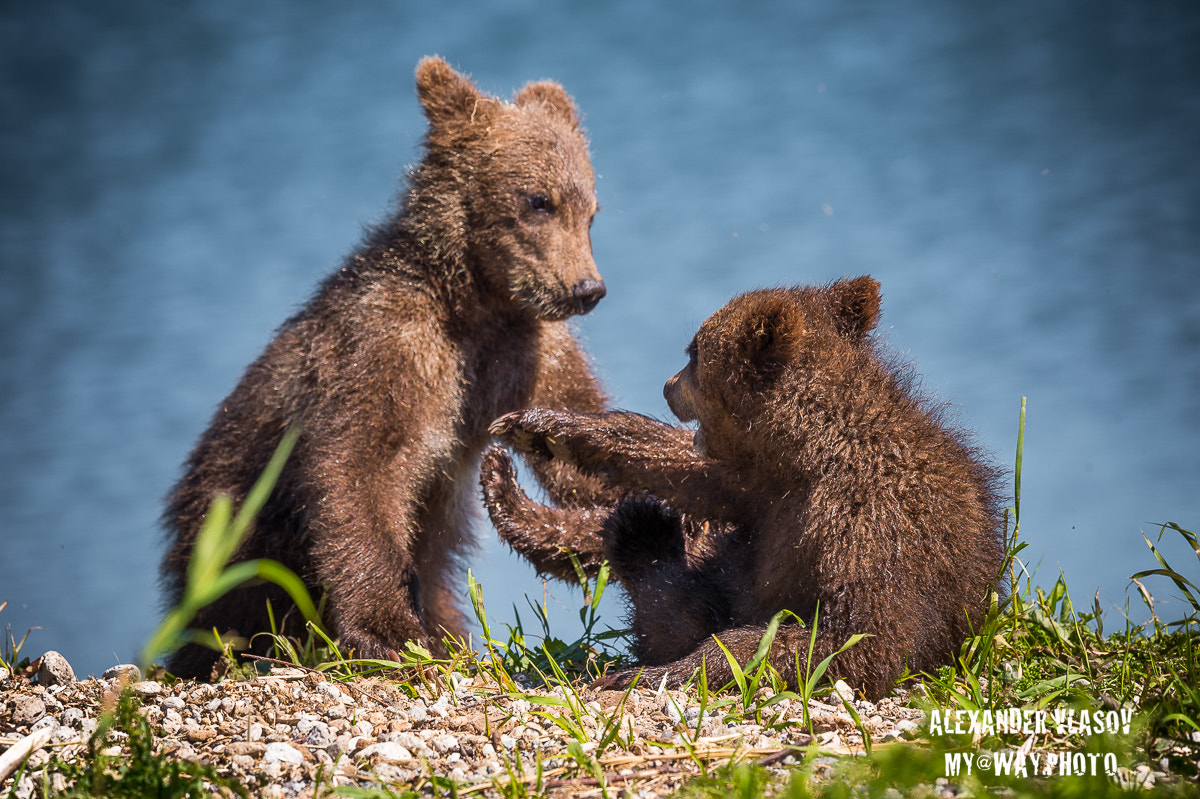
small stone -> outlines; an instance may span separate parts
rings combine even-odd
[[[419,700],[413,704],[408,711],[409,719],[413,722],[422,722],[426,721],[428,717],[427,710],[423,702]]]
[[[335,758],[351,752],[358,739],[353,738],[347,734],[339,734],[326,750]]]
[[[43,686],[64,685],[76,682],[76,677],[70,665],[64,656],[56,651],[51,650],[43,654],[41,665],[37,674],[38,683]]]
[[[263,735],[263,727],[261,723],[255,722],[249,726],[247,737],[249,741],[258,741],[262,739]]]
[[[260,757],[264,755],[267,749],[267,745],[260,742],[242,741],[236,741],[225,744],[225,753],[234,756],[251,756]]]
[[[417,778],[417,772],[413,770],[404,768],[391,763],[379,763],[373,767],[374,774],[383,782],[399,785],[403,785],[411,783]]]
[[[902,719],[896,723],[896,728],[903,737],[910,739],[917,737],[920,732],[920,727],[914,722],[907,719]]]
[[[103,673],[102,678],[107,681],[115,680],[127,683],[133,683],[141,681],[143,678],[142,672],[138,666],[133,664],[119,664],[109,668]]]
[[[474,686],[474,680],[465,676],[458,672],[453,672],[449,675],[455,696],[462,697],[469,695]]]
[[[205,702],[211,698],[216,694],[217,690],[212,684],[206,683],[201,683],[192,688],[192,697],[199,702]]]
[[[77,728],[86,715],[82,709],[71,707],[64,710],[61,717],[62,725]]]
[[[68,726],[63,725],[57,727],[52,734],[51,743],[58,743],[76,742],[80,740],[80,736],[75,730]]]
[[[500,737],[500,744],[507,750],[513,750],[517,745],[517,739],[506,734],[502,734]]]
[[[43,716],[47,710],[44,703],[39,697],[23,694],[17,694],[12,696],[9,702],[9,714],[11,722],[14,726],[23,726],[32,724]]]
[[[162,693],[163,689],[160,683],[150,680],[133,683],[130,687],[134,694],[143,697],[157,696]]]
[[[323,749],[336,742],[336,737],[331,731],[328,725],[322,721],[316,721],[310,728],[305,738],[305,744],[319,749]]]
[[[188,730],[186,736],[187,740],[193,743],[203,743],[216,737],[217,731],[212,727],[203,726]]]
[[[298,749],[285,742],[278,742],[267,745],[263,758],[263,762],[268,763],[278,763],[301,764],[303,761],[303,755]]]
[[[161,705],[165,708],[169,709],[182,710],[186,705],[185,701],[180,697],[171,695],[165,698],[161,701]]]
[[[31,732],[46,728],[56,729],[60,726],[59,721],[52,716],[46,715],[36,722],[29,728]]]
[[[363,748],[356,753],[357,757],[370,761],[394,762],[413,759],[410,751],[396,742],[379,742]]]
[[[459,746],[459,741],[455,736],[446,734],[433,739],[431,743],[433,748],[440,754],[445,755],[452,751],[458,750]]]
[[[397,743],[413,752],[420,754],[423,750],[429,750],[420,737],[409,731],[403,731],[396,733],[386,733],[379,737],[381,742],[393,742]]]
[[[344,705],[352,704],[353,700],[345,693],[331,682],[323,682],[317,685],[317,690],[337,702]]]
[[[428,710],[442,719],[449,717],[449,695],[443,694]]]
[[[848,703],[853,702],[854,696],[853,690],[844,680],[837,680],[834,685],[834,693],[836,696],[831,698],[839,699],[839,701]]]

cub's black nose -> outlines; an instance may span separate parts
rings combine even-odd
[[[572,295],[579,309],[579,313],[589,313],[606,294],[606,288],[603,280],[592,280],[588,279],[579,282],[572,288]]]

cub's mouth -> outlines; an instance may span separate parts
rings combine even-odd
[[[542,319],[548,321],[562,321],[572,316],[588,314],[606,296],[606,287],[603,280],[583,279],[566,291],[539,285],[526,285],[519,288],[517,293],[535,312]]]

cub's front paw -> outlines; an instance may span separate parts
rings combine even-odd
[[[504,507],[506,499],[512,496],[514,492],[519,490],[515,468],[511,457],[504,448],[498,445],[490,445],[483,453],[480,463],[480,482],[484,495],[485,504],[490,512],[495,508]]]
[[[577,459],[560,431],[569,428],[575,417],[570,412],[545,409],[532,409],[508,414],[497,419],[490,425],[489,432],[517,451],[561,460],[571,465],[577,465]]]
[[[527,514],[532,503],[517,481],[516,471],[511,457],[502,446],[493,445],[485,450],[480,462],[480,483],[483,491],[485,507],[490,519],[502,539],[511,544],[514,534],[518,536],[527,520],[522,517]]]

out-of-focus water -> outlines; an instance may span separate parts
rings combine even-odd
[[[27,654],[58,648],[85,674],[132,657],[157,620],[160,502],[212,412],[272,333],[387,207],[424,131],[411,80],[418,58],[436,52],[504,96],[529,79],[558,78],[585,111],[603,209],[592,236],[609,295],[579,326],[618,404],[668,418],[660,390],[696,326],[736,291],[870,273],[884,285],[884,334],[1005,466],[1012,463],[1021,396],[1029,397],[1021,526],[1044,585],[1064,570],[1078,600],[1099,588],[1103,607],[1123,605],[1130,573],[1155,565],[1139,533],[1171,519],[1195,530],[1200,516],[1200,13],[1193,3],[954,3],[943,0],[708,4],[677,10],[636,3],[356,4],[87,2],[8,3],[0,13],[0,594],[0,620],[19,637],[32,625]],[[481,522],[482,549],[473,561],[494,623],[512,622],[512,605],[543,591],[532,569],[501,548]],[[550,585],[565,638],[579,596]],[[1195,580],[1196,558],[1171,540],[1165,553]],[[617,597],[605,604],[605,620],[621,623]]]

